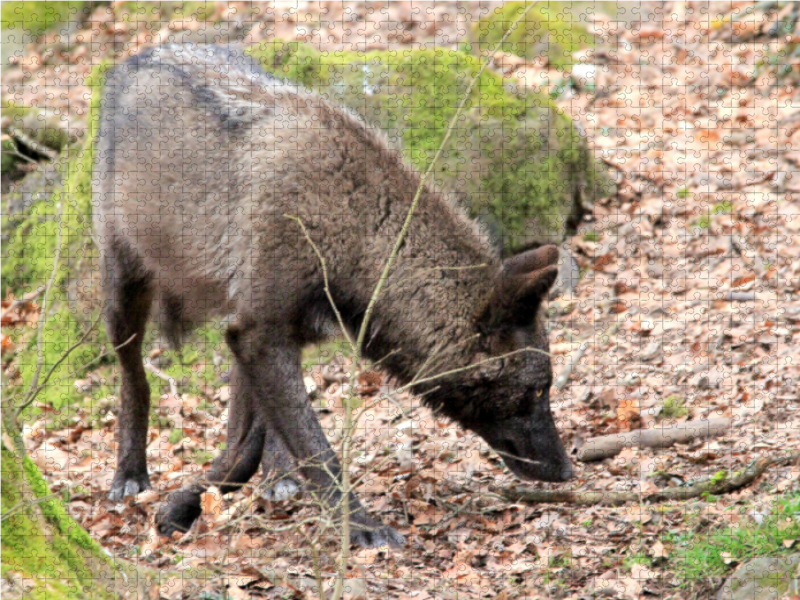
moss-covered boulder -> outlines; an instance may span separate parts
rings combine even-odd
[[[594,9],[591,3],[569,2],[546,2],[534,6],[502,45],[501,50],[530,59],[545,57],[550,65],[562,69],[570,69],[573,64],[573,52],[594,46],[594,36],[588,32],[585,19],[589,11]],[[505,3],[480,20],[475,25],[475,33],[480,51],[484,52],[492,50],[527,7],[529,2],[515,1]]]
[[[465,112],[435,173],[439,181],[456,190],[470,211],[486,220],[507,253],[537,242],[562,239],[570,219],[575,220],[598,192],[598,172],[586,144],[570,121],[545,97],[528,93],[520,95],[505,88],[501,77],[486,71],[475,87]],[[2,227],[2,274],[5,290],[18,297],[41,288],[52,275],[58,239],[61,250],[49,299],[44,336],[44,374],[84,335],[98,316],[101,304],[97,272],[97,251],[91,240],[91,177],[94,134],[105,65],[96,66],[87,84],[93,92],[88,129],[85,138],[68,146],[43,182],[63,180],[63,187],[50,194],[48,186],[18,195],[20,211],[7,214]],[[323,54],[304,44],[269,43],[249,49],[272,73],[298,82],[356,110],[389,133],[419,170],[427,168],[470,80],[480,69],[480,60],[467,54],[445,50]],[[84,343],[59,365],[38,400],[58,408],[83,400],[72,382],[83,375],[82,367],[107,350],[104,328],[97,324]],[[12,331],[17,352],[14,358],[22,382],[30,382],[38,362],[35,335],[20,338]],[[29,177],[33,187],[35,172],[12,189],[21,192]]]
[[[75,132],[70,132],[69,124],[66,116],[47,109],[23,106],[4,101],[2,105],[2,117],[0,117],[0,130],[3,134],[2,147],[2,175],[4,182],[17,179],[24,175],[26,166],[30,166],[31,161],[51,158],[61,152],[68,144],[76,139]]]
[[[60,408],[83,398],[71,383],[83,374],[82,367],[99,355],[106,340],[104,328],[96,325],[85,341],[64,360],[59,362],[68,349],[82,339],[99,314],[102,302],[99,292],[98,252],[91,240],[91,176],[93,161],[93,136],[96,131],[101,85],[107,64],[95,67],[86,84],[94,90],[87,139],[68,147],[54,164],[43,165],[7,190],[11,204],[2,224],[2,276],[4,292],[18,298],[42,288],[52,277],[52,285],[48,297],[42,349],[43,358],[42,375],[58,364],[48,384],[39,396],[41,402]],[[3,402],[14,402],[19,393],[17,380],[27,385],[37,369],[38,355],[35,332],[28,328],[18,331],[10,328],[8,332],[17,348],[17,354],[12,358],[20,377],[9,383]]]
[[[599,185],[603,177],[584,140],[571,121],[545,96],[530,92],[518,93],[505,87],[502,77],[485,70],[472,92],[461,119],[436,170],[437,181],[454,190],[469,211],[485,220],[507,253],[544,241],[560,241],[597,194],[605,194]],[[465,53],[443,49],[321,53],[308,44],[271,41],[252,47],[247,51],[273,74],[309,87],[336,103],[346,105],[386,132],[403,149],[408,159],[421,171],[427,169],[472,78],[480,71],[480,59]]]
[[[76,137],[70,134],[67,116],[55,113],[46,109],[22,106],[11,102],[4,101],[2,107],[2,116],[0,122],[3,132],[7,132],[20,131],[26,137],[31,139],[34,143],[54,152],[59,152]],[[30,148],[34,153],[37,148]]]
[[[716,595],[716,600],[777,600],[794,597],[800,590],[800,552],[790,555],[778,557],[763,557],[755,558],[741,565],[726,581]]]
[[[2,469],[0,508],[2,515],[2,563],[0,570],[3,597],[37,600],[101,600],[135,596],[143,591],[148,582],[136,569],[114,561],[67,513],[58,495],[52,493],[38,468],[25,452],[22,437],[6,398],[3,398],[3,442],[0,446]]]

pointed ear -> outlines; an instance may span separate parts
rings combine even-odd
[[[543,299],[545,299],[558,274],[558,266],[550,265],[532,272],[515,276],[501,275],[496,288],[478,315],[477,321],[483,330],[493,331],[502,327],[528,327],[535,319]]]
[[[559,257],[559,251],[555,245],[547,245],[531,250],[527,251],[509,258],[505,260],[502,267],[502,271],[504,275],[509,276],[520,275],[543,269],[546,267],[557,264]]]

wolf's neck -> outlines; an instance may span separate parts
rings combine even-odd
[[[410,237],[388,277],[365,334],[363,352],[370,360],[381,361],[381,366],[403,383],[462,366],[476,337],[472,319],[492,291],[493,279],[499,264],[491,252],[484,248],[466,243],[468,235],[444,230],[426,240],[422,237]]]

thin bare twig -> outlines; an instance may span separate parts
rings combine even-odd
[[[579,362],[588,348],[589,342],[585,341],[579,348],[574,351],[564,369],[556,380],[555,387],[560,391],[566,386],[575,367]],[[601,342],[604,337],[610,337],[616,334],[619,329],[619,323],[615,322],[599,336]]]
[[[117,351],[132,342],[137,336],[137,334],[132,334],[126,341],[108,351],[104,351],[92,360],[73,371],[69,374],[56,380],[56,382],[60,382],[69,379],[86,370],[87,368],[103,358]]]
[[[403,224],[370,298],[357,335],[349,388],[351,396],[355,388],[355,366],[359,361],[370,322],[376,304],[405,240],[426,183],[448,143],[476,84],[492,60],[494,55],[502,46],[511,34],[537,3],[532,1],[518,17],[500,40],[492,53],[486,58],[478,72],[472,79],[456,111],[449,124],[437,151],[427,169],[421,178]],[[343,593],[343,589],[349,557],[350,509],[349,495],[347,491],[350,487],[350,476],[349,469],[353,422],[353,410],[358,407],[353,403],[348,401],[345,408],[344,436],[342,443],[342,487],[344,491],[341,509],[342,521],[342,532],[340,556],[334,589],[330,600],[341,600]]]
[[[145,362],[145,369],[149,371],[157,377],[169,383],[170,391],[170,395],[177,397],[178,395],[178,389],[177,384],[175,378],[165,373],[159,369],[155,366],[149,361],[149,360]]]
[[[44,362],[44,348],[43,343],[44,329],[47,319],[47,315],[46,311],[50,293],[56,278],[61,255],[61,246],[64,220],[63,216],[64,208],[64,204],[62,200],[58,204],[58,227],[56,241],[56,250],[53,265],[52,273],[45,286],[41,309],[37,338],[37,353],[38,355],[36,369],[30,385],[26,399],[30,396],[37,387],[39,378]]]
[[[522,353],[529,352],[535,352],[550,356],[550,354],[542,350],[535,348],[527,347],[504,354],[473,363],[467,366],[443,372],[436,375],[417,380],[396,389],[395,392],[398,393],[418,385],[463,372],[474,369],[482,365],[486,364]]]
[[[284,213],[283,217],[296,221],[301,228],[306,238],[319,259],[323,274],[325,292],[331,306],[335,314],[341,330],[353,352],[356,353],[356,346],[349,334],[339,310],[334,301],[330,288],[326,262],[323,256],[317,246],[312,239],[301,219]]]
[[[312,556],[313,571],[315,576],[317,591],[321,600],[325,598],[325,594],[319,555],[319,550],[317,547],[315,540],[310,539],[306,534],[306,538],[310,545]]]
[[[690,486],[670,487],[648,494],[632,492],[585,492],[566,490],[534,490],[515,486],[507,488],[491,486],[490,490],[511,502],[520,502],[528,504],[553,503],[566,503],[584,506],[602,505],[607,506],[614,506],[631,502],[642,503],[692,499],[706,494],[721,495],[736,491],[751,484],[771,466],[777,464],[789,464],[800,460],[800,453],[793,453],[788,455],[758,459],[744,469],[729,476],[720,477],[716,475]]]
[[[444,271],[454,271],[471,270],[489,267],[489,265],[483,262],[482,264],[465,266],[449,266],[433,267],[422,269],[415,271],[403,279],[399,280],[392,285],[397,286],[412,280],[416,278],[421,277],[429,272]]]
[[[82,345],[94,329],[102,317],[102,312],[93,322],[89,328],[78,341],[67,350],[54,364],[47,373],[42,383],[34,390],[30,390],[24,401],[16,410],[17,418],[25,408],[32,404],[37,396],[46,385],[52,375],[55,371],[75,349]]]

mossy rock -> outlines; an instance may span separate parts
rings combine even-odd
[[[569,118],[545,96],[527,91],[520,93],[506,88],[502,77],[485,70],[471,93],[467,106],[436,169],[436,180],[453,190],[472,215],[483,218],[507,254],[535,244],[562,240],[570,225],[574,226],[597,195],[606,195],[604,172],[593,159],[586,143]],[[313,89],[335,103],[345,105],[362,115],[369,122],[383,129],[418,170],[427,169],[472,78],[480,71],[480,59],[462,52],[442,49],[385,51],[362,53],[340,51],[323,53],[304,43],[271,41],[247,49],[271,73]]]
[[[215,3],[202,0],[198,1],[166,1],[154,2],[150,1],[140,2],[133,1],[127,2],[120,2],[115,8],[115,13],[120,21],[127,22],[143,22],[151,25],[166,24],[173,20],[188,20],[195,19],[200,22],[209,20],[215,11]]]
[[[71,599],[109,599],[119,597],[114,566],[99,545],[67,514],[59,498],[52,495],[44,479],[35,464],[26,456],[22,460],[3,444],[2,449],[2,495],[0,506],[3,515],[2,528],[2,576],[8,583],[4,583],[4,597],[19,598],[64,600]]]
[[[491,226],[506,253],[537,242],[562,239],[568,225],[598,193],[598,173],[590,152],[573,125],[546,97],[528,93],[519,95],[505,88],[500,77],[485,71],[473,91],[467,108],[436,173],[438,179],[457,191],[473,215],[479,215]],[[358,111],[392,136],[419,170],[427,168],[469,82],[481,67],[478,59],[465,53],[444,50],[358,53],[345,52],[322,54],[306,44],[270,43],[249,49],[275,75],[292,79]],[[98,252],[90,241],[93,146],[105,63],[95,68],[87,84],[93,92],[87,134],[80,147],[68,146],[57,163],[64,186],[45,199],[40,198],[8,221],[2,246],[2,276],[6,290],[20,297],[41,287],[52,275],[59,225],[59,204],[63,202],[61,257],[49,302],[43,345],[45,374],[84,334],[99,313],[101,302],[97,272]],[[58,408],[83,400],[72,384],[83,372],[76,372],[108,348],[104,328],[99,324],[81,347],[59,366],[37,400]],[[37,363],[35,335],[13,341],[19,350],[15,358],[23,382],[30,382]],[[10,388],[7,394],[12,401],[18,392]]]
[[[4,133],[17,129],[37,143],[58,153],[68,144],[75,139],[69,132],[68,116],[46,109],[22,106],[5,100],[2,105],[2,118],[0,118],[0,126]]]
[[[573,64],[573,52],[594,46],[594,36],[588,32],[585,19],[588,10],[594,8],[581,3],[549,2],[535,5],[506,39],[500,50],[530,59],[546,57],[550,65],[562,69],[570,69]],[[474,26],[480,52],[487,52],[493,50],[520,15],[526,10],[529,2],[514,1],[505,3],[477,22]]]
[[[791,594],[796,594],[800,589],[800,553],[777,557],[763,557],[755,558],[741,565],[726,581],[717,594],[716,600],[778,600],[782,598],[789,598]]]
[[[3,101],[0,122],[0,131],[9,137],[2,140],[2,175],[4,180],[16,180],[25,173],[19,168],[31,159],[43,159],[47,157],[40,151],[59,153],[77,137],[70,133],[68,120],[66,116],[47,109],[21,106],[9,101]]]
[[[95,68],[87,81],[88,87],[97,89],[92,99],[87,140],[79,147],[69,146],[55,164],[48,167],[40,189],[36,185],[37,172],[30,174],[13,188],[25,187],[26,181],[31,177],[32,194],[20,213],[6,215],[3,224],[2,275],[5,291],[19,297],[37,290],[47,282],[53,274],[59,228],[61,254],[48,301],[43,348],[44,360],[42,374],[47,373],[70,347],[81,338],[99,313],[101,302],[97,276],[98,253],[91,241],[91,177],[93,161],[92,139],[97,127],[100,84],[108,64]],[[38,400],[59,408],[81,398],[72,384],[74,379],[62,380],[71,373],[75,379],[83,374],[77,370],[100,354],[107,341],[103,327],[99,325],[81,347],[75,350],[57,368]],[[30,382],[37,365],[36,335],[19,338],[24,332],[9,330],[18,349],[15,359],[23,382]],[[19,389],[6,389],[4,403],[18,401]],[[48,194],[47,184],[63,180],[63,184]]]

